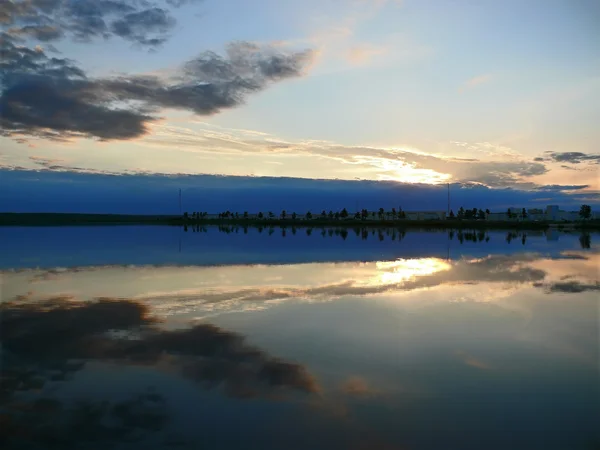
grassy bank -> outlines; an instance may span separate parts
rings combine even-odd
[[[391,220],[371,220],[315,218],[310,220],[298,219],[226,219],[205,219],[195,220],[169,215],[132,215],[98,214],[42,213],[0,213],[0,226],[56,226],[79,225],[169,225],[173,226],[196,225],[234,225],[259,227],[274,226],[321,227],[325,226],[348,227],[378,227],[447,229],[487,229],[510,230],[544,230],[550,227],[556,227],[560,229],[571,229],[600,230],[600,221],[595,221],[571,223],[486,221],[482,220],[429,220],[415,221],[403,219]]]
[[[0,226],[55,226],[78,225],[126,225],[141,224],[164,225],[180,225],[182,222],[179,216],[157,215],[128,215],[106,214],[84,214],[62,213],[0,213]]]

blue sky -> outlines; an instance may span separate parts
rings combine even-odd
[[[3,131],[0,140],[0,173],[14,172],[9,180],[14,191],[33,182],[27,171],[36,171],[44,181],[48,172],[75,173],[86,176],[133,173],[155,176],[183,174],[386,181],[428,185],[448,182],[494,190],[499,208],[515,197],[505,192],[523,192],[523,202],[535,207],[540,189],[552,185],[549,201],[599,203],[600,129],[595,125],[600,113],[600,8],[596,1],[464,1],[368,0],[274,1],[158,0],[144,4],[135,0],[104,2],[55,0],[3,1],[5,15],[0,17],[4,60],[0,103]],[[61,209],[75,208],[66,190],[61,196]],[[110,191],[95,178],[89,180],[101,193]],[[15,201],[0,203],[0,210],[10,210]],[[241,179],[227,178],[232,187]]]

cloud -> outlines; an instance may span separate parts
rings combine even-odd
[[[437,288],[445,286],[469,285],[493,283],[519,285],[541,282],[545,279],[547,272],[530,265],[541,258],[538,254],[521,254],[519,255],[496,255],[471,261],[462,259],[450,263],[437,258],[399,259],[387,262],[377,262],[359,271],[344,272],[342,268],[334,281],[328,280],[323,282],[300,285],[287,285],[280,281],[278,286],[242,286],[228,289],[222,287],[182,290],[184,291],[148,292],[135,296],[134,301],[144,305],[153,305],[164,314],[172,315],[193,312],[201,316],[235,311],[264,309],[276,301],[299,299],[312,302],[325,302],[348,296],[367,296],[383,294],[394,294],[422,289]],[[53,271],[37,272],[31,279],[35,281],[50,279],[56,276],[103,269],[103,267],[62,269],[58,274]],[[383,235],[383,230],[377,232]]]
[[[494,78],[491,74],[484,74],[472,78],[464,82],[460,89],[458,89],[462,92],[480,85],[488,83]]]
[[[25,0],[18,1],[1,0],[0,5],[3,12],[0,16],[0,22],[9,27],[7,31],[11,36],[26,37],[44,42],[61,40],[68,35],[78,41],[83,42],[98,38],[106,38],[116,36],[140,45],[154,47],[160,45],[168,39],[168,33],[176,25],[170,10],[196,1],[194,0],[168,0],[164,2],[119,0]]]
[[[454,353],[465,365],[478,369],[483,370],[490,370],[490,365],[481,360],[461,350]]]
[[[130,443],[152,434],[153,439],[160,440],[162,432],[170,419],[169,410],[166,399],[151,388],[125,400],[112,402],[104,397],[100,400],[93,398],[93,394],[88,398],[71,401],[62,397],[48,397],[49,393],[45,392],[36,397],[29,396],[25,399],[4,404],[3,409],[6,419],[4,424],[2,436],[4,444],[10,448],[29,447],[53,448],[59,440],[62,448],[79,448],[94,444],[105,448]],[[30,382],[27,374],[19,373],[19,381],[26,383]]]
[[[162,37],[147,38],[146,33],[151,32],[163,35],[174,26],[175,21],[165,10],[158,8],[152,8],[137,12],[132,12],[115,21],[111,25],[111,31],[116,35],[128,40],[145,45],[150,45],[154,46],[162,44],[168,38]]]
[[[63,367],[63,378],[82,368],[83,364],[69,364],[72,359],[84,360],[109,361],[127,365],[141,365],[162,368],[191,380],[207,388],[222,388],[227,394],[237,397],[265,396],[289,390],[311,394],[320,392],[320,386],[312,375],[301,365],[276,358],[246,343],[243,336],[205,323],[178,330],[166,330],[159,328],[157,319],[149,315],[148,308],[139,303],[125,299],[100,298],[93,301],[79,301],[71,297],[55,297],[30,303],[24,299],[0,304],[0,322],[3,332],[3,354],[2,388],[4,395],[11,395],[19,385],[18,379],[11,378],[25,366],[42,378],[49,368]],[[14,354],[15,359],[5,360],[6,353]],[[133,335],[137,339],[129,339]]]
[[[244,154],[312,156],[332,160],[347,166],[350,171],[355,171],[364,177],[365,169],[373,173],[378,179],[414,183],[442,183],[450,181],[458,183],[477,183],[492,187],[534,189],[538,185],[527,181],[529,177],[543,175],[548,171],[543,163],[527,161],[512,154],[510,149],[502,147],[499,156],[494,157],[493,152],[495,147],[489,143],[473,144],[459,143],[470,148],[477,147],[493,154],[484,160],[447,157],[429,154],[410,148],[392,148],[369,146],[344,146],[334,142],[310,140],[288,141],[272,135],[252,135],[240,130],[228,129],[206,129],[193,131],[187,128],[156,124],[153,128],[153,132],[141,143],[171,148],[175,146],[195,152],[238,155]]]
[[[580,190],[585,189],[589,187],[589,185],[546,185],[539,187],[538,190],[543,191],[550,191],[554,192],[559,191],[567,191]]]
[[[9,29],[8,32],[11,36],[22,37],[29,37],[44,42],[57,40],[63,37],[64,33],[60,28],[50,25],[29,25],[19,28]]]
[[[207,51],[185,64],[178,74],[167,80],[154,76],[126,76],[91,80],[73,61],[47,56],[42,49],[33,50],[15,44],[14,38],[4,34],[0,43],[3,51],[0,106],[2,135],[15,137],[32,136],[59,140],[74,137],[94,137],[104,140],[136,138],[148,132],[147,124],[157,120],[156,113],[165,108],[188,110],[200,115],[208,115],[241,105],[248,95],[264,90],[272,83],[300,75],[313,56],[311,51],[287,52],[246,42],[233,42],[227,48],[225,57]],[[123,28],[122,32],[136,34],[136,28]],[[137,18],[134,22],[145,22],[146,18]]]
[[[343,393],[349,396],[358,397],[363,397],[372,396],[378,392],[370,386],[364,378],[356,376],[353,376],[348,378],[341,384],[340,389]]]
[[[234,211],[275,211],[283,209],[301,212],[345,207],[351,210],[356,207],[356,202],[370,209],[401,207],[406,210],[420,210],[424,204],[435,210],[445,210],[447,206],[447,189],[445,185],[414,184],[389,181],[317,179],[282,177],[253,177],[167,173],[122,172],[118,173],[54,162],[52,169],[42,168],[32,160],[27,162],[36,168],[24,170],[24,164],[16,164],[8,161],[0,164],[0,201],[5,211],[22,212],[41,212],[45,211],[95,213],[154,214],[176,213],[171,194],[181,188],[184,192],[184,208],[195,210],[200,204],[205,211],[215,212],[227,209]],[[507,188],[492,189],[481,185],[463,185],[453,183],[451,187],[451,207],[456,211],[459,206],[505,211],[507,207],[522,205],[544,207],[555,202],[565,209],[578,208],[583,202],[592,205],[595,210],[600,201],[599,193],[579,191],[548,191]]]
[[[358,65],[365,64],[369,62],[372,58],[386,53],[387,49],[383,47],[374,46],[366,44],[362,44],[351,47],[346,54],[346,58],[350,63]]]
[[[590,162],[600,164],[600,154],[588,154],[580,152],[549,152],[544,153],[547,155],[543,158],[541,157],[535,158],[535,160],[541,160],[574,164],[578,164],[586,162]]]
[[[591,291],[600,291],[600,282],[592,283],[583,283],[579,281],[563,281],[557,282],[546,285],[542,283],[536,283],[535,286],[538,287],[545,287],[548,293],[579,293]]]

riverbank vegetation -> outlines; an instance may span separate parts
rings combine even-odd
[[[560,229],[579,229],[600,230],[600,220],[583,220],[576,222],[558,222],[517,220],[505,221],[492,221],[484,219],[435,219],[413,220],[407,219],[398,214],[395,216],[378,213],[374,219],[371,215],[347,215],[342,212],[315,215],[308,213],[301,216],[294,213],[288,214],[284,212],[276,216],[272,213],[252,215],[246,213],[223,216],[219,215],[211,216],[205,213],[185,214],[181,216],[167,215],[128,215],[94,214],[44,213],[0,213],[0,225],[9,226],[56,226],[79,225],[167,225],[176,226],[209,225],[279,226],[317,227],[321,226],[366,227],[426,228],[453,229],[485,229],[542,230],[552,227]]]

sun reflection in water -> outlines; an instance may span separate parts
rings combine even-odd
[[[381,271],[373,282],[373,284],[385,285],[392,284],[398,284],[420,276],[424,276],[431,275],[435,273],[450,270],[452,266],[447,261],[437,258],[423,258],[419,259],[400,259],[393,261],[382,261],[376,262],[377,271]]]

